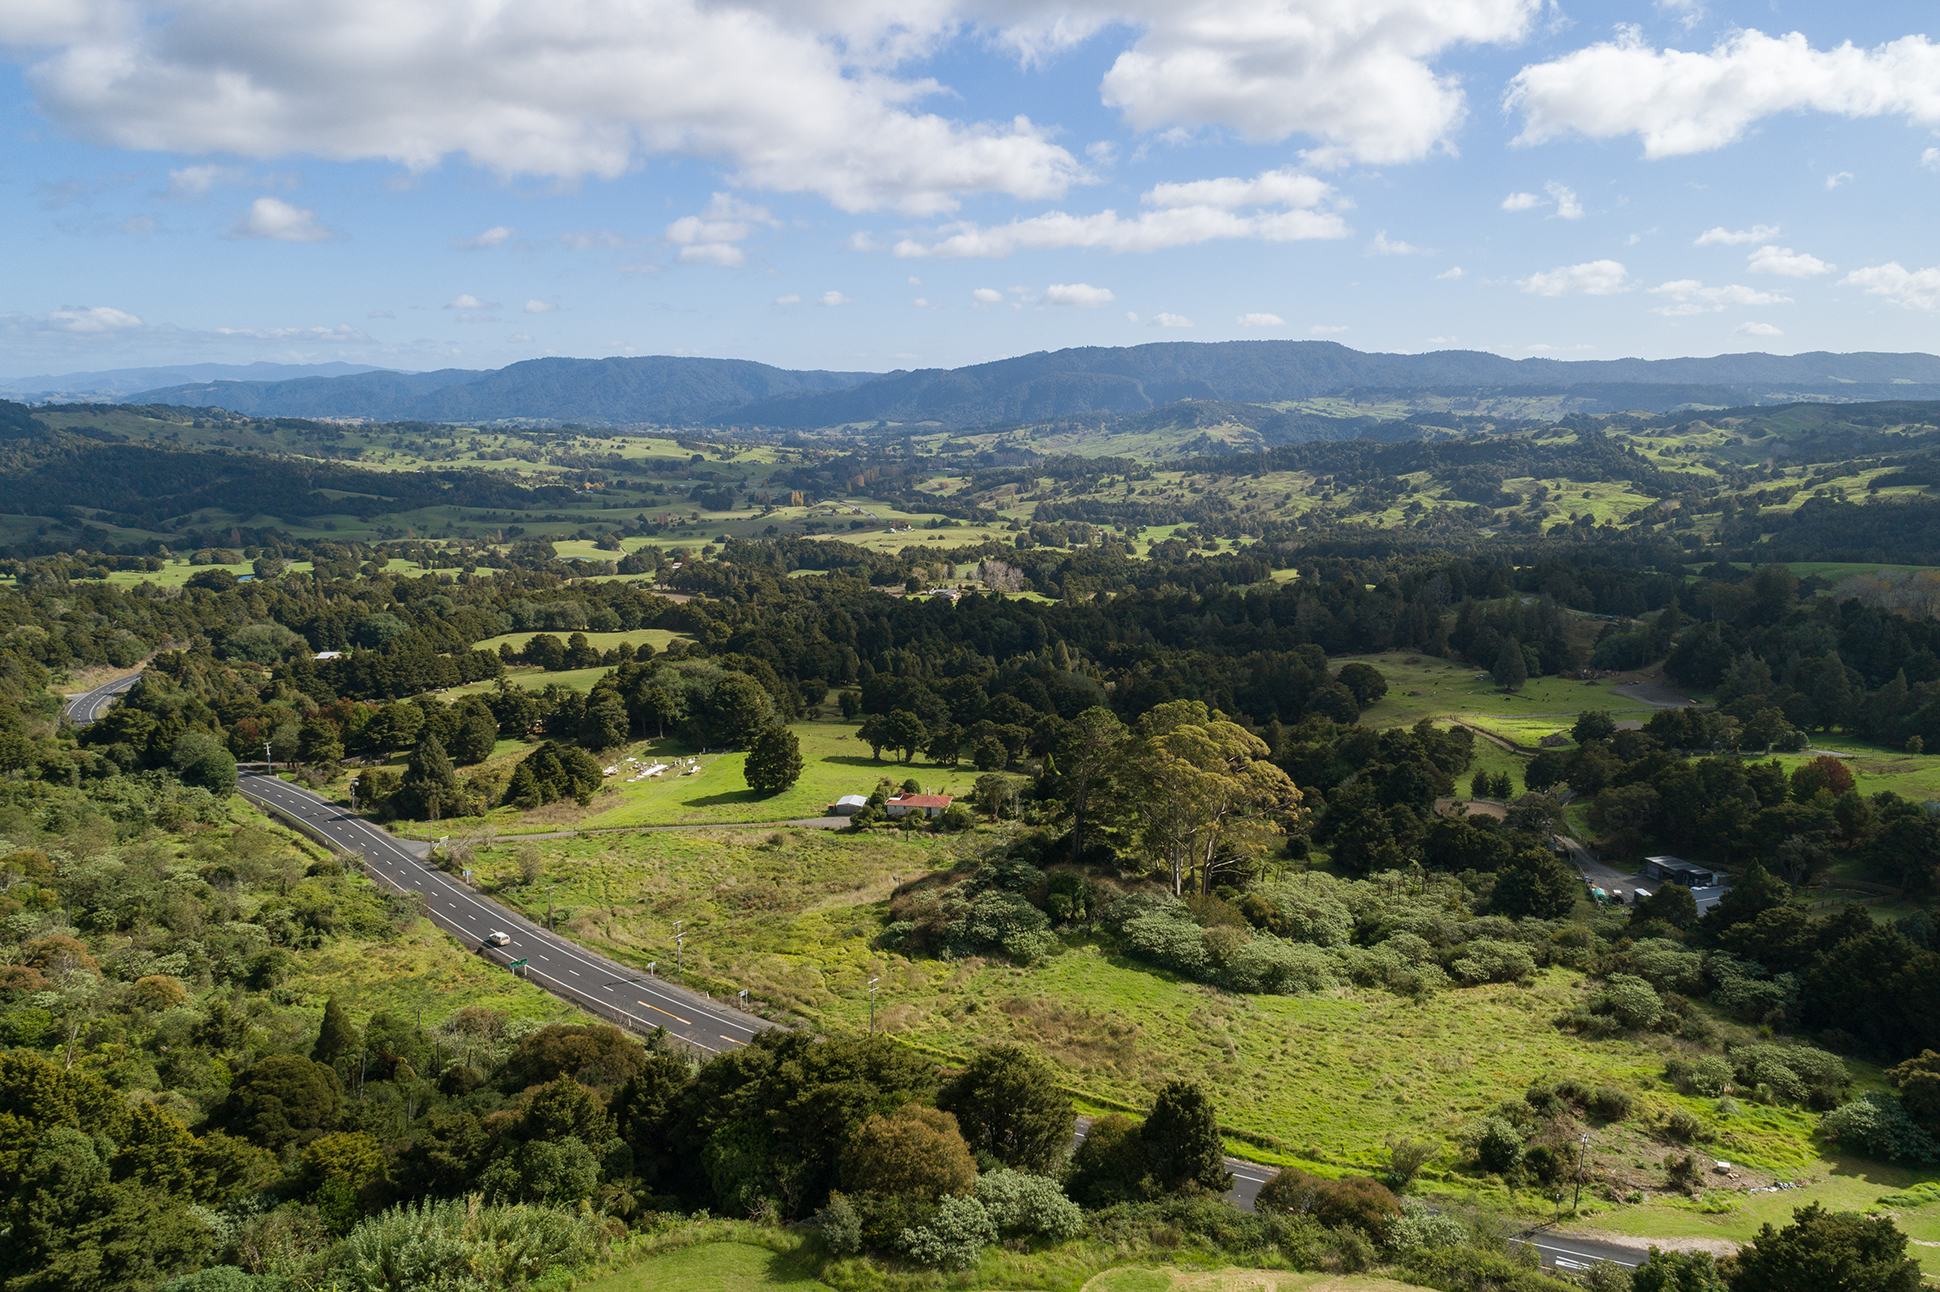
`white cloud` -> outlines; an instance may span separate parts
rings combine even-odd
[[[1867,294],[1881,296],[1903,307],[1930,310],[1940,306],[1940,268],[1931,267],[1912,271],[1907,270],[1897,262],[1888,262],[1882,265],[1854,270],[1841,280],[1841,285],[1861,287]]]
[[[1753,252],[1748,259],[1749,272],[1772,274],[1791,277],[1810,277],[1830,272],[1835,266],[1808,254],[1796,252],[1788,248],[1767,245]]]
[[[870,252],[878,249],[878,244],[873,233],[866,231],[858,231],[851,234],[847,241],[847,245],[850,250],[861,252]]]
[[[1311,335],[1333,335],[1348,332],[1351,328],[1345,325],[1315,325],[1307,329]]]
[[[680,247],[675,259],[683,264],[709,264],[726,268],[740,267],[746,263],[745,253],[736,244],[752,236],[758,226],[778,227],[779,223],[766,208],[743,202],[729,194],[716,192],[702,214],[683,217],[666,226],[663,235],[667,241]]]
[[[217,335],[271,341],[287,341],[298,340],[314,342],[353,343],[369,342],[371,338],[362,330],[346,324],[330,326],[267,328],[234,328],[220,327],[212,330]]]
[[[1459,266],[1454,266],[1449,269],[1435,276],[1436,280],[1457,280],[1466,276],[1463,268]]]
[[[1085,174],[1080,163],[1028,119],[968,123],[920,109],[925,98],[949,102],[933,80],[897,76],[897,63],[921,58],[975,15],[944,0],[908,5],[709,4],[698,0],[552,0],[548,3],[491,4],[478,0],[314,0],[299,10],[218,0],[53,0],[0,13],[0,42],[41,51],[26,74],[40,111],[73,135],[126,149],[263,157],[308,154],[339,161],[382,159],[419,172],[455,155],[504,175],[618,178],[655,154],[717,159],[742,184],[779,191],[819,193],[845,211],[892,207],[917,216],[951,211],[964,193],[1003,193],[1030,200],[1056,199]],[[1489,37],[1486,24],[1457,25],[1441,42]],[[1470,0],[1489,10],[1534,0]]]
[[[143,327],[143,322],[138,316],[110,307],[63,306],[33,320],[46,330],[76,334],[98,334],[120,332]]]
[[[1584,209],[1574,191],[1561,183],[1552,181],[1545,185],[1545,190],[1557,204],[1556,217],[1569,220],[1580,219],[1585,214]]]
[[[1672,280],[1650,290],[1650,294],[1668,297],[1674,303],[1654,308],[1651,312],[1672,317],[1718,312],[1733,306],[1762,306],[1791,303],[1792,298],[1737,285],[1705,287],[1699,280]]]
[[[846,305],[855,303],[854,298],[849,297],[838,291],[832,289],[825,292],[820,299],[820,304],[826,307],[832,307]]]
[[[1546,203],[1535,194],[1527,192],[1512,192],[1500,203],[1500,209],[1507,212],[1518,212],[1533,209]]]
[[[1367,251],[1369,255],[1405,255],[1432,254],[1425,249],[1400,240],[1390,240],[1384,230],[1380,230],[1368,246]]]
[[[367,318],[372,319],[394,319],[395,315],[393,311],[387,310],[374,310],[367,313]]]
[[[906,278],[907,284],[911,286],[920,286],[924,285],[922,279],[913,275]]]
[[[1433,336],[1426,339],[1426,344],[1435,345],[1450,345],[1455,343],[1459,339],[1454,336]]]
[[[1267,327],[1280,327],[1285,326],[1285,322],[1280,316],[1270,313],[1261,312],[1238,315],[1238,321],[1241,326],[1252,328]]]
[[[449,310],[472,311],[484,311],[498,308],[498,302],[487,302],[470,293],[464,293],[445,304],[443,308]]]
[[[508,335],[506,338],[507,343],[528,343],[533,341],[534,337],[530,334],[521,332]]]
[[[272,197],[262,197],[255,200],[246,216],[226,230],[223,236],[232,239],[264,239],[297,242],[341,241],[344,236],[318,223],[312,210],[297,207]]]
[[[1759,224],[1745,230],[1730,230],[1720,226],[1708,230],[1694,240],[1693,246],[1724,245],[1738,245],[1756,242],[1768,242],[1781,232],[1780,226]]]
[[[1527,34],[1542,6],[1538,0],[1362,0],[1358,3],[1291,3],[1281,0],[1130,0],[1076,11],[1050,9],[1006,33],[1009,40],[1028,49],[1075,44],[1115,20],[1142,29],[1134,46],[1119,56],[1102,82],[1103,99],[1139,131],[1208,127],[1227,129],[1251,141],[1277,141],[1299,133],[1322,141],[1308,157],[1316,164],[1409,162],[1446,146],[1466,115],[1466,100],[1456,77],[1436,71],[1431,62],[1445,50],[1459,44],[1515,42]]]
[[[1824,184],[1825,190],[1829,192],[1852,182],[1855,177],[1853,173],[1848,171],[1842,171],[1826,175]]]
[[[1312,209],[1324,204],[1336,207],[1348,205],[1330,184],[1283,168],[1248,179],[1228,178],[1157,185],[1142,196],[1142,203],[1155,208],[1127,220],[1111,209],[1086,217],[1057,211],[989,228],[966,223],[944,227],[941,239],[928,243],[907,237],[893,248],[898,257],[1003,258],[1020,251],[1095,247],[1116,252],[1149,252],[1221,239],[1249,239],[1272,242],[1347,237],[1350,231],[1336,211]]]
[[[1847,43],[1826,51],[1813,50],[1801,32],[1775,37],[1748,28],[1736,31],[1706,53],[1651,48],[1637,27],[1625,26],[1615,40],[1601,42],[1548,62],[1525,66],[1511,81],[1505,103],[1524,117],[1518,143],[1535,144],[1577,134],[1599,139],[1635,133],[1642,139],[1645,157],[1656,159],[1713,150],[1738,141],[1759,119],[1778,113],[1811,110],[1847,117],[1901,116],[1916,125],[1940,126],[1940,97],[1932,89],[1940,79],[1940,47],[1918,34],[1864,50]]]
[[[1003,300],[1003,293],[995,289],[985,288],[973,289],[972,296],[975,303],[986,305],[993,305],[999,303]]]
[[[558,236],[560,244],[570,250],[581,251],[607,249],[621,249],[628,245],[628,240],[622,235],[610,230],[602,229],[569,232]]]
[[[1152,316],[1152,325],[1168,328],[1188,328],[1194,326],[1193,321],[1187,317],[1167,312],[1160,312]]]
[[[248,176],[244,168],[207,164],[199,164],[168,171],[169,183],[164,195],[178,201],[195,201],[204,198],[211,190],[219,185],[243,183]]]
[[[541,314],[555,312],[560,308],[557,303],[536,299],[527,300],[523,307],[523,312],[529,314]]]
[[[1920,164],[1923,168],[1940,172],[1940,147],[1929,147],[1922,153]]]
[[[462,250],[480,250],[496,247],[508,241],[517,232],[512,228],[500,225],[492,227],[479,234],[469,238],[454,238],[451,242],[452,248]]]
[[[746,264],[746,256],[742,249],[730,243],[716,242],[706,242],[682,246],[675,257],[678,262],[684,264],[707,264],[725,268],[737,268]]]
[[[797,294],[788,294],[775,298],[773,303],[778,306],[790,306],[802,304],[802,298]]]
[[[1140,316],[1135,312],[1128,311],[1126,316],[1128,321],[1135,324],[1140,321]]]
[[[931,302],[925,297],[918,297],[913,299],[912,304],[919,308],[938,308],[932,306]]]
[[[1052,284],[1046,288],[1043,298],[1047,304],[1076,306],[1083,308],[1095,308],[1114,301],[1116,296],[1109,290],[1083,283],[1068,284]]]
[[[1526,293],[1552,297],[1575,293],[1590,295],[1610,295],[1626,291],[1632,286],[1625,266],[1613,260],[1602,259],[1537,273],[1519,281],[1517,285]]]
[[[1734,327],[1733,332],[1738,335],[1767,337],[1784,335],[1783,331],[1774,325],[1762,322],[1744,322]]]

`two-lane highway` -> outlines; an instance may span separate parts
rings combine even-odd
[[[660,1028],[707,1052],[718,1053],[745,1044],[770,1023],[653,976],[606,959],[531,922],[432,867],[383,830],[311,792],[271,776],[247,772],[240,777],[239,790],[251,802],[298,824],[344,851],[363,856],[373,876],[399,890],[422,894],[430,920],[464,944],[502,966],[524,958],[526,975],[538,985],[572,1003],[624,1019],[638,1030]],[[485,938],[496,930],[511,935],[508,945],[490,946]]]
[[[141,673],[137,672],[103,684],[83,693],[68,697],[63,706],[64,716],[76,725],[86,725],[100,718],[109,706],[141,680]]]

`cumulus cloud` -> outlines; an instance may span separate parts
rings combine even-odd
[[[825,292],[820,298],[820,304],[826,307],[833,307],[856,303],[854,299],[836,290],[831,289]]]
[[[1329,183],[1284,168],[1247,179],[1236,177],[1157,185],[1142,196],[1142,204],[1154,208],[1129,219],[1110,209],[1090,216],[1053,212],[995,227],[967,223],[946,226],[932,243],[908,237],[895,245],[894,254],[901,257],[1003,258],[1022,250],[1096,248],[1119,252],[1149,252],[1222,239],[1248,239],[1273,242],[1347,237],[1350,231],[1335,209],[1348,205]]]
[[[1816,111],[1852,118],[1900,116],[1915,125],[1940,126],[1940,97],[1932,89],[1940,79],[1940,47],[1918,34],[1863,50],[1848,42],[1830,50],[1815,50],[1798,31],[1777,38],[1751,29],[1735,31],[1707,53],[1652,48],[1638,28],[1626,26],[1615,40],[1601,42],[1551,61],[1525,66],[1511,81],[1505,103],[1524,117],[1518,143],[1542,143],[1575,134],[1595,138],[1637,134],[1647,158],[1664,158],[1712,150],[1739,141],[1759,119],[1783,112]]]
[[[845,211],[890,207],[921,216],[949,211],[965,193],[1002,193],[1033,200],[1056,198],[1085,174],[1081,164],[1028,119],[965,123],[920,107],[944,87],[895,74],[898,62],[923,56],[967,19],[945,0],[914,6],[715,5],[696,0],[557,0],[492,4],[482,0],[315,0],[298,10],[206,0],[67,0],[0,13],[0,43],[43,50],[26,74],[40,110],[64,129],[92,141],[130,149],[263,157],[308,154],[341,161],[382,159],[419,172],[455,155],[508,176],[617,178],[654,154],[716,158],[742,183],[779,191],[818,193]],[[1472,22],[1449,33],[1454,41],[1488,34]],[[1487,9],[1531,0],[1478,0]]]
[[[1768,337],[1784,335],[1782,330],[1774,325],[1762,322],[1745,322],[1736,326],[1732,331],[1738,335]]]
[[[200,164],[170,170],[165,196],[179,201],[193,201],[203,199],[217,185],[241,183],[246,179],[248,173],[241,168],[209,164]]]
[[[102,306],[65,306],[35,318],[33,322],[45,330],[76,334],[96,334],[120,332],[143,327],[143,321],[139,317],[115,308]]]
[[[1534,193],[1524,192],[1512,192],[1500,203],[1500,209],[1507,212],[1517,212],[1533,209],[1546,203]]]
[[[680,248],[675,258],[681,263],[714,265],[727,268],[739,267],[747,262],[745,253],[737,244],[752,236],[758,226],[776,227],[779,222],[764,208],[743,202],[726,193],[714,193],[709,205],[701,214],[682,217],[666,227],[663,237]]]
[[[1781,232],[1780,226],[1759,224],[1745,230],[1731,230],[1718,226],[1706,231],[1694,240],[1693,246],[1726,245],[1739,245],[1757,242],[1767,243]]]
[[[1285,326],[1285,322],[1280,316],[1270,313],[1261,312],[1241,314],[1237,320],[1241,326],[1250,328],[1269,327],[1280,327]]]
[[[1561,183],[1552,181],[1545,185],[1545,190],[1556,203],[1557,207],[1556,215],[1559,218],[1572,220],[1582,218],[1585,212],[1575,192]]]
[[[495,226],[469,238],[453,238],[450,243],[454,249],[465,250],[481,250],[496,247],[504,243],[514,236],[516,230],[503,225]]]
[[[1436,280],[1458,280],[1465,276],[1465,270],[1459,266],[1454,266],[1449,269],[1435,276]]]
[[[261,197],[254,201],[247,215],[224,232],[224,237],[232,239],[263,239],[296,242],[319,242],[343,240],[344,236],[318,223],[313,210],[301,208],[272,197]]]
[[[1152,325],[1168,328],[1188,328],[1195,325],[1189,317],[1167,312],[1160,312],[1152,316]]]
[[[1409,162],[1446,146],[1467,113],[1459,81],[1432,66],[1437,55],[1457,44],[1514,42],[1526,35],[1542,7],[1538,0],[1363,0],[1355,4],[1290,4],[1282,0],[1128,0],[1121,4],[1044,12],[1028,22],[1015,22],[1007,34],[1011,42],[1031,48],[1072,44],[1115,20],[1141,28],[1137,43],[1118,57],[1102,82],[1103,99],[1137,130],[1220,127],[1252,141],[1278,141],[1299,133],[1321,141],[1308,157],[1315,164]]]
[[[797,294],[788,294],[776,297],[773,303],[778,306],[791,306],[801,304],[802,298]]]
[[[1905,308],[1930,310],[1940,306],[1940,268],[1931,267],[1908,272],[1899,262],[1888,262],[1882,265],[1854,270],[1841,280],[1841,285],[1860,287],[1868,294],[1883,297]]]
[[[1920,164],[1923,168],[1940,172],[1940,147],[1929,147],[1922,153]]]
[[[1518,281],[1517,285],[1526,293],[1554,297],[1568,294],[1609,295],[1629,290],[1632,285],[1626,267],[1613,260],[1601,259],[1537,273]]]
[[[542,300],[534,298],[527,301],[523,307],[523,312],[529,314],[543,314],[557,311],[559,307],[557,303]]]
[[[1368,245],[1367,253],[1371,255],[1407,255],[1432,254],[1428,250],[1400,240],[1389,239],[1382,229]]]
[[[1650,294],[1668,297],[1672,303],[1654,308],[1653,313],[1673,317],[1718,312],[1732,306],[1762,306],[1791,303],[1792,298],[1738,285],[1705,287],[1699,280],[1672,280],[1650,290]]]
[[[1116,299],[1111,290],[1082,283],[1067,284],[1052,284],[1047,287],[1043,295],[1044,302],[1051,305],[1065,305],[1086,308],[1095,308],[1112,302]]]
[[[1307,330],[1313,335],[1331,335],[1344,333],[1352,330],[1348,325],[1314,325]]]
[[[1810,277],[1830,272],[1835,266],[1808,254],[1796,252],[1789,248],[1767,245],[1753,252],[1748,259],[1748,268],[1750,272],[1793,277]]]
[[[1826,175],[1824,183],[1825,190],[1829,192],[1852,182],[1855,177],[1851,171],[1841,171]]]
[[[489,310],[498,308],[498,302],[487,302],[470,293],[464,293],[445,304],[443,308],[448,310],[475,311]]]
[[[1003,295],[999,290],[988,288],[979,288],[972,291],[973,302],[983,305],[992,305],[1003,302]]]

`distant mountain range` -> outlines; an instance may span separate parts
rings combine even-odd
[[[304,365],[256,362],[245,365],[211,363],[122,369],[0,379],[0,393],[17,398],[76,400],[104,398],[113,399],[152,388],[186,382],[233,381],[261,384],[277,383],[296,378],[327,378],[378,371],[374,366],[337,362]]]
[[[1079,416],[1135,414],[1187,399],[1255,404],[1312,398],[1350,390],[1466,392],[1581,392],[1581,408],[1663,411],[1685,405],[1734,406],[1780,402],[1940,398],[1940,357],[1924,354],[1740,354],[1665,360],[1513,360],[1476,350],[1393,355],[1366,353],[1324,341],[1246,341],[1079,348],[1039,353],[961,368],[873,373],[786,370],[748,361],[669,357],[531,360],[488,372],[454,369],[412,374],[372,370],[346,375],[304,375],[292,380],[205,380],[133,392],[128,402],[220,407],[251,415],[441,421],[536,419],[618,425],[740,426],[803,430],[849,425],[928,423],[948,427],[999,425]]]

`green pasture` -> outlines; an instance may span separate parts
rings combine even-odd
[[[545,874],[531,886],[519,882],[512,839],[481,853],[480,872],[500,897],[530,912],[542,910],[551,883],[572,935],[629,962],[666,961],[674,919],[687,921],[686,971],[701,983],[752,990],[756,997],[828,1025],[865,1028],[869,1020],[868,981],[880,977],[876,1025],[942,1056],[960,1056],[995,1040],[1016,1040],[1043,1050],[1069,1074],[1072,1090],[1093,1108],[1143,1107],[1163,1081],[1184,1076],[1219,1092],[1222,1125],[1280,1143],[1279,1152],[1235,1146],[1261,1160],[1309,1162],[1335,1171],[1376,1169],[1389,1135],[1407,1135],[1453,1146],[1487,1110],[1537,1080],[1562,1078],[1626,1088],[1639,1100],[1636,1116],[1601,1136],[1599,1152],[1663,1155],[1650,1130],[1654,1118],[1679,1108],[1692,1111],[1716,1134],[1715,1155],[1791,1179],[1820,1169],[1812,1115],[1751,1105],[1726,1118],[1709,1102],[1679,1096],[1659,1076],[1678,1043],[1660,1036],[1596,1039],[1567,1036],[1553,1025],[1590,987],[1573,970],[1549,969],[1530,985],[1449,989],[1419,1002],[1352,988],[1321,996],[1244,996],[1174,979],[1081,942],[1029,969],[982,961],[913,960],[872,946],[894,885],[977,854],[990,841],[983,835],[898,840],[884,830],[857,836],[753,829],[741,832],[614,835],[539,841]]]
[[[579,823],[588,829],[615,826],[781,821],[821,817],[836,798],[846,794],[871,794],[880,778],[889,777],[899,784],[912,776],[932,792],[965,795],[978,773],[966,764],[950,770],[921,759],[905,767],[886,749],[882,763],[872,759],[869,747],[854,735],[854,725],[840,720],[814,720],[791,725],[801,747],[804,769],[796,785],[776,795],[764,795],[746,787],[744,753],[735,752],[704,756],[700,776],[665,776],[621,785],[616,777],[593,805],[594,813]],[[624,753],[664,761],[693,751],[671,738],[627,749]]]
[[[1461,716],[1464,720],[1488,718],[1520,721],[1536,717],[1560,719],[1565,729],[1580,712],[1591,709],[1611,710],[1649,707],[1614,693],[1619,679],[1601,679],[1589,682],[1551,677],[1531,678],[1519,692],[1503,692],[1488,678],[1487,671],[1430,656],[1393,653],[1332,658],[1328,663],[1337,673],[1340,665],[1357,661],[1373,665],[1387,679],[1388,693],[1360,717],[1363,725],[1382,727],[1411,724],[1423,717]]]
[[[652,644],[657,651],[665,651],[670,642],[687,635],[660,629],[635,629],[630,631],[600,632],[588,632],[584,634],[589,646],[604,652],[624,644],[637,648],[643,642]],[[526,645],[539,632],[514,632],[482,640],[474,644],[473,650],[496,652],[502,645],[510,645],[514,651],[522,651]],[[562,641],[573,635],[569,630],[551,630],[551,634]]]

